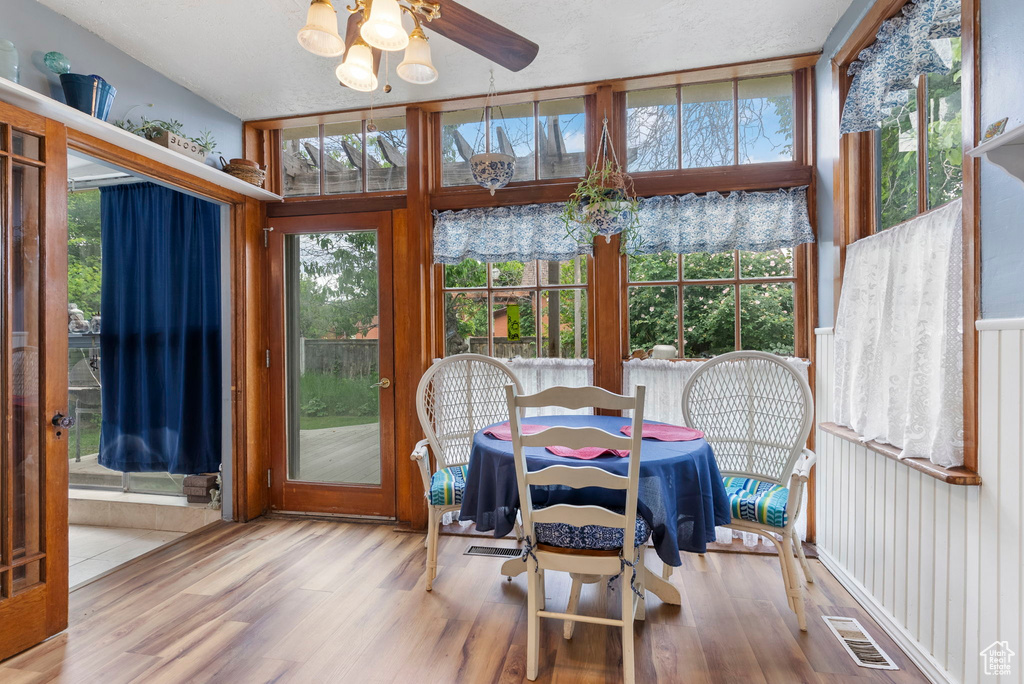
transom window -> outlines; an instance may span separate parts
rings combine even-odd
[[[628,172],[640,172],[710,167],[794,160],[793,74],[784,75],[629,92],[627,96],[626,138]]]
[[[445,112],[441,117],[442,186],[475,185],[468,160],[474,155],[488,152],[509,154],[518,160],[512,182],[578,177],[586,172],[586,144],[584,98],[570,98]]]
[[[283,129],[281,164],[284,197],[294,197],[392,191],[403,191],[406,187],[406,157],[407,151],[406,120],[404,116],[376,120],[335,123]]]
[[[761,253],[737,251],[719,254],[702,253],[682,255],[666,252],[628,258],[627,306],[628,310],[628,351],[649,350],[656,345],[673,345],[684,358],[703,358],[741,349],[766,351],[782,355],[793,355],[795,335],[794,296],[796,281],[792,248],[785,248]]]
[[[962,55],[960,38],[939,40],[952,55],[953,64],[949,74],[933,73],[920,77],[906,104],[896,109],[882,123],[876,151],[876,164],[879,170],[876,191],[878,209],[876,218],[878,229],[884,230],[926,211],[961,197],[963,190],[962,110],[961,89]]]
[[[489,263],[468,259],[457,265],[443,266],[445,355],[471,352],[502,358],[522,357],[527,358],[587,358],[588,351],[587,257],[580,256],[568,261],[545,261]]]

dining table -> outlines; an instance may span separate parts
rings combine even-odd
[[[705,553],[707,544],[715,540],[715,526],[731,523],[729,500],[712,448],[704,438],[685,441],[662,441],[646,438],[642,439],[638,500],[638,511],[652,530],[652,545],[663,562],[674,567],[681,565],[680,552]],[[479,531],[493,531],[495,537],[503,537],[513,530],[519,509],[519,496],[512,442],[485,434],[501,423],[482,428],[474,435],[459,520],[474,522]],[[532,491],[534,505],[538,507],[560,504],[593,505],[623,509],[626,492],[593,487],[574,489],[563,486],[535,487]],[[630,457],[611,454],[585,459],[556,455],[541,447],[527,447],[524,452],[530,472],[554,465],[598,467],[618,475],[626,475]],[[595,427],[616,434],[632,422],[630,418],[598,415],[566,414],[522,418],[523,425],[579,427]],[[666,603],[679,604],[680,596],[677,589],[658,575],[645,568],[644,586]],[[527,568],[520,557],[503,563],[501,573],[511,578]],[[645,425],[657,423],[644,420]]]

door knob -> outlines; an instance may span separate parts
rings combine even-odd
[[[391,381],[386,377],[382,377],[380,381],[370,386],[372,387],[376,387],[384,389],[390,387]]]
[[[51,419],[51,424],[56,427],[67,429],[73,427],[76,421],[74,417],[64,415],[58,411]]]

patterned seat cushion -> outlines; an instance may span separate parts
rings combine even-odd
[[[534,527],[538,543],[562,548],[594,550],[616,550],[623,546],[623,529],[595,525],[577,526],[564,523],[535,523]],[[639,545],[645,543],[651,535],[650,527],[641,515],[637,515],[635,531],[635,543]]]
[[[730,507],[733,518],[783,528],[788,523],[787,508],[789,489],[779,485],[750,478],[736,477],[724,477],[723,481],[730,500]]]
[[[456,505],[461,504],[463,498],[468,470],[466,465],[449,467],[439,470],[432,475],[430,484],[429,501],[430,505]]]

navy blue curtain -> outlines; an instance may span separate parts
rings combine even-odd
[[[101,374],[103,415],[99,461],[104,467],[125,472],[164,472],[185,474],[217,471],[221,461],[221,308],[220,285],[220,210],[216,205],[154,184],[144,183],[103,188],[101,199],[102,255],[101,336]]]

